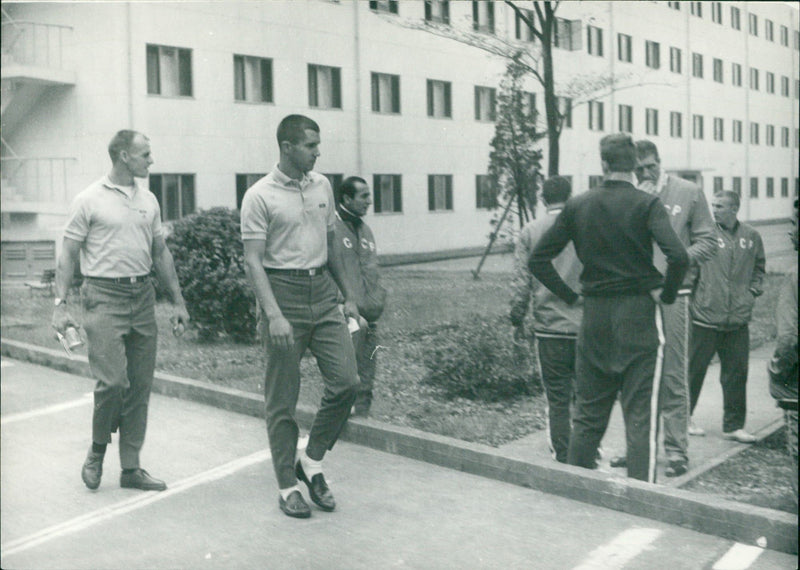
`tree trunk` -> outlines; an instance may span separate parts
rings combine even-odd
[[[546,17],[542,24],[542,31],[544,38],[542,45],[543,75],[548,138],[548,177],[559,175],[559,167],[560,149],[559,145],[560,127],[560,114],[554,88],[554,75],[552,51],[553,47],[553,29],[556,24],[556,17],[554,11],[549,6],[546,2],[545,11]]]

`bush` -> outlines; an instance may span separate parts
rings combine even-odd
[[[484,317],[473,316],[463,323],[440,328],[439,334],[432,336],[428,345],[423,352],[423,362],[429,371],[423,381],[443,390],[446,397],[453,399],[458,397],[489,402],[495,402],[522,396],[536,395],[542,392],[541,383],[532,375],[527,345],[521,350],[513,342],[510,328],[505,318],[497,318],[487,322]]]
[[[255,337],[256,313],[254,295],[245,275],[239,211],[219,207],[199,212],[175,222],[167,242],[174,259],[178,277],[190,316],[202,339],[213,339],[223,332],[239,342],[252,342]]]

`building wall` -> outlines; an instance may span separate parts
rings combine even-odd
[[[423,2],[400,2],[398,15],[374,13],[366,2],[299,0],[290,2],[70,3],[9,4],[6,8],[14,18],[71,25],[74,29],[65,56],[77,75],[76,86],[48,91],[26,120],[7,140],[18,154],[74,157],[67,172],[69,198],[109,169],[105,145],[116,130],[131,127],[149,135],[155,161],[151,173],[194,173],[197,208],[236,205],[235,174],[268,172],[277,161],[276,125],[288,113],[307,113],[321,125],[322,147],[316,169],[323,173],[360,174],[371,183],[375,173],[402,175],[403,212],[368,215],[383,254],[439,251],[485,245],[494,213],[475,208],[475,175],[486,173],[494,124],[474,119],[474,86],[498,86],[506,64],[480,50],[403,25],[424,20]],[[599,98],[605,105],[605,130],[589,131],[586,95],[574,97],[573,126],[562,133],[560,173],[572,176],[576,193],[587,189],[589,176],[602,174],[597,148],[601,136],[618,130],[618,104],[633,106],[633,136],[657,142],[666,169],[701,171],[704,190],[710,196],[715,176],[723,176],[724,188],[731,188],[734,175],[742,178],[742,218],[754,220],[788,217],[798,175],[797,108],[798,51],[794,47],[799,12],[781,2],[723,2],[723,24],[711,22],[711,2],[703,2],[703,18],[690,15],[688,1],[677,12],[662,2],[561,2],[558,16],[582,21],[580,51],[553,50],[559,89],[566,90],[572,76],[615,76],[619,88]],[[192,97],[147,95],[146,44],[192,49]],[[274,103],[250,103],[234,101],[233,54],[272,58]],[[308,103],[307,64],[341,67],[342,109],[310,109]],[[400,75],[401,114],[381,114],[371,111],[371,72]],[[452,118],[427,117],[426,79],[452,82]],[[428,212],[428,174],[453,175],[453,211]],[[496,35],[513,39],[515,17],[502,3],[495,3]],[[450,2],[450,22],[454,28],[471,26],[471,2]],[[587,24],[603,29],[603,57],[587,54]],[[617,56],[617,33],[632,35],[633,62],[620,62]],[[660,70],[645,67],[645,40],[660,43]],[[659,136],[645,135],[645,110],[648,106],[659,110]],[[669,135],[669,111],[683,114],[683,137]],[[691,78],[691,52],[704,55],[704,79]],[[669,46],[682,50],[682,74],[669,71]],[[704,116],[704,140],[692,139],[692,114]],[[712,58],[723,59],[724,83],[712,81]],[[732,120],[743,120],[743,143],[731,143]],[[713,141],[713,117],[723,117],[725,141]],[[742,64],[742,87],[730,84],[731,62]],[[39,218],[50,234],[57,234],[64,218]],[[741,8],[741,31],[730,28],[730,6]],[[759,15],[759,37],[748,34],[749,10]],[[759,69],[759,91],[748,88],[749,66]],[[760,145],[749,144],[749,123],[759,122]],[[764,18],[775,22],[775,42],[764,39]],[[776,94],[767,94],[765,71],[775,72]],[[749,177],[759,178],[759,198],[749,198]],[[776,127],[774,148],[764,144],[768,123]],[[780,95],[780,77],[790,77],[790,98]],[[789,26],[789,47],[780,45],[780,25]],[[781,147],[781,126],[790,128],[790,148]],[[775,178],[775,198],[766,198],[766,177]],[[790,197],[780,197],[780,178],[789,178]],[[542,114],[544,105],[540,87],[531,81]]]

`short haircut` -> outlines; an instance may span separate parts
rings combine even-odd
[[[366,185],[367,183],[363,178],[355,176],[351,176],[347,178],[340,184],[339,189],[340,197],[348,196],[351,200],[355,197],[356,189],[356,184],[360,183]]]
[[[741,200],[739,194],[735,192],[731,191],[720,191],[714,194],[715,197],[724,198],[728,198],[738,210],[740,206]]]
[[[656,160],[660,162],[660,158],[658,152],[657,146],[652,141],[646,140],[640,140],[635,143],[636,145],[637,155],[640,160],[650,155],[655,155]]]
[[[305,131],[309,129],[319,133],[320,131],[318,124],[311,119],[303,115],[293,114],[285,117],[280,123],[277,130],[277,139],[279,146],[283,141],[287,141],[293,144],[297,144],[305,139]]]
[[[630,135],[623,133],[617,133],[603,137],[600,142],[601,159],[608,164],[608,167],[611,172],[631,172],[635,169],[636,161],[636,148],[633,140]]]
[[[118,161],[121,151],[129,151],[132,145],[133,140],[139,135],[143,136],[146,140],[150,140],[144,135],[137,131],[125,129],[117,132],[111,140],[108,146],[108,152],[113,164]]]
[[[545,201],[549,204],[564,203],[570,196],[572,191],[570,182],[566,177],[560,176],[554,176],[549,178],[544,182],[542,190],[542,195]]]

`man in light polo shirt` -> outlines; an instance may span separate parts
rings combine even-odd
[[[122,470],[120,482],[122,487],[146,490],[165,490],[166,484],[148,474],[138,463],[146,429],[148,405],[156,358],[157,335],[154,286],[149,276],[152,270],[170,294],[176,320],[185,323],[189,320],[180,289],[172,257],[165,243],[157,199],[138,179],[146,178],[152,162],[149,139],[137,131],[121,130],[113,138],[107,148],[113,164],[111,172],[78,194],[71,204],[55,278],[56,299],[51,326],[62,335],[68,326],[79,326],[67,308],[67,297],[78,262],[84,277],[82,295],[84,327],[88,341],[88,358],[95,380],[92,444],[82,469],[82,479],[89,489],[97,489],[101,480],[104,455],[112,433],[119,430],[119,451]]]
[[[301,115],[289,115],[281,121],[277,131],[280,154],[279,162],[271,172],[248,189],[243,199],[241,213],[246,271],[269,331],[264,336],[267,361],[265,385],[266,423],[273,463],[280,491],[279,506],[287,516],[306,518],[312,515],[298,488],[298,478],[307,485],[311,499],[324,511],[334,511],[335,501],[322,473],[322,460],[327,450],[332,448],[348,418],[359,382],[354,351],[345,317],[359,319],[352,289],[347,280],[339,257],[328,250],[336,245],[333,235],[335,208],[331,187],[326,177],[311,171],[319,154],[319,127],[313,120]],[[295,461],[299,431],[295,416],[300,383],[300,360],[307,347],[315,355],[326,388],[310,432],[306,451]],[[344,317],[337,306],[337,283],[346,299]]]

